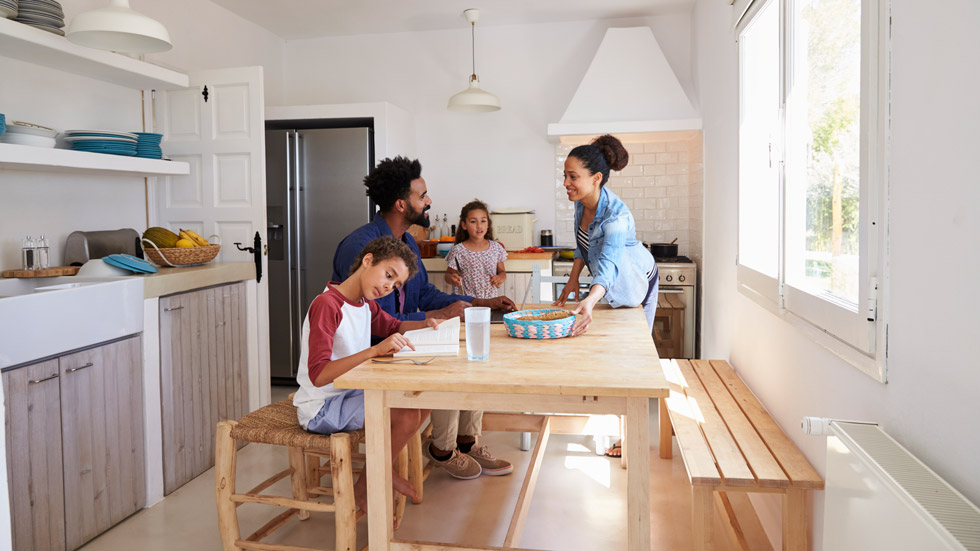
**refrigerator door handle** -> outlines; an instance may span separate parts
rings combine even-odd
[[[295,228],[295,240],[296,244],[295,251],[296,264],[295,277],[295,292],[294,296],[297,322],[301,324],[305,313],[303,309],[304,291],[302,283],[303,274],[302,239],[304,228],[304,222],[300,200],[301,195],[300,191],[306,175],[301,173],[303,154],[300,148],[301,137],[299,132],[293,132],[293,139],[294,150],[293,159],[295,165],[294,172]]]
[[[287,272],[293,272],[294,268],[293,254],[293,233],[296,227],[289,192],[294,183],[295,176],[293,172],[293,152],[291,148],[291,133],[287,131],[285,135],[286,141],[285,147],[286,169],[286,226],[285,230],[286,242],[286,260]],[[294,356],[296,334],[294,305],[296,301],[290,300],[288,306],[289,343],[290,373],[295,369],[299,358]],[[288,295],[291,300],[294,295],[293,280],[292,275],[288,274],[286,280]]]

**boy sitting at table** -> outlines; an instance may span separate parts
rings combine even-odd
[[[364,425],[364,391],[334,389],[333,380],[370,358],[389,355],[406,347],[415,348],[403,334],[407,330],[437,326],[442,320],[399,321],[383,311],[375,300],[389,294],[414,275],[418,264],[414,254],[406,244],[390,236],[371,240],[363,249],[352,267],[350,276],[341,283],[330,282],[324,292],[314,299],[304,320],[297,380],[300,386],[292,403],[297,407],[299,424],[306,430],[322,434],[362,429]],[[396,456],[429,415],[429,410],[403,409],[392,408],[391,413],[391,454]],[[363,474],[354,485],[354,500],[360,511],[367,512],[366,478]],[[393,488],[415,501],[418,497],[412,485],[405,479],[393,472]],[[372,335],[386,338],[375,346],[370,345]]]

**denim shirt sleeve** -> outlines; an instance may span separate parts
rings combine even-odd
[[[592,264],[596,269],[593,275],[593,285],[601,285],[608,292],[613,282],[617,280],[619,268],[628,238],[628,225],[623,217],[615,216],[601,223],[602,233],[600,245],[597,251],[592,251],[590,246],[589,256]]]

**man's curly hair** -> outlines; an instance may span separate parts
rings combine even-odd
[[[356,259],[350,270],[350,274],[353,274],[360,266],[365,256],[369,253],[373,255],[372,266],[377,264],[382,261],[392,258],[401,258],[405,263],[408,269],[408,273],[406,281],[414,277],[418,270],[418,261],[415,254],[407,244],[389,235],[374,239],[367,243]]]
[[[421,165],[418,160],[410,160],[400,155],[392,159],[384,159],[368,173],[363,182],[366,188],[366,193],[379,208],[381,212],[388,212],[397,200],[409,198],[411,188],[411,182],[421,177]]]

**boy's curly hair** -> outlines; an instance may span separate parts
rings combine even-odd
[[[418,261],[415,254],[407,244],[391,236],[384,236],[368,242],[359,254],[350,270],[350,276],[359,268],[365,256],[369,253],[373,255],[372,265],[376,265],[380,262],[392,258],[401,258],[405,263],[409,271],[406,281],[414,277],[418,270]]]
[[[378,207],[381,212],[388,212],[397,200],[409,198],[411,188],[411,182],[421,177],[421,163],[417,160],[413,160],[398,155],[394,159],[385,158],[376,165],[363,180],[367,194]]]
[[[456,226],[455,243],[460,243],[469,239],[469,234],[463,227],[463,223],[466,219],[471,211],[476,210],[482,210],[487,213],[488,223],[487,231],[484,237],[487,240],[494,241],[493,230],[493,225],[488,206],[483,202],[477,199],[475,199],[462,207],[458,225]]]

